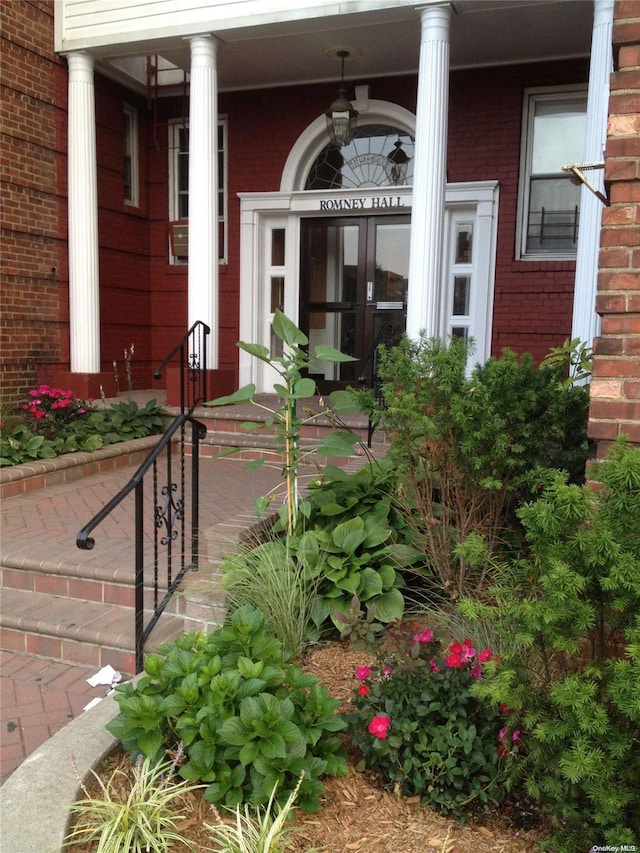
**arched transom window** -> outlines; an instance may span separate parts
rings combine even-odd
[[[414,139],[404,131],[388,125],[374,124],[359,127],[352,142],[342,148],[329,144],[319,154],[310,168],[305,184],[306,190],[331,189],[345,189],[390,186],[411,185],[413,180]]]

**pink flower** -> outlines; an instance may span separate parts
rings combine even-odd
[[[520,738],[520,731],[515,729],[512,735],[512,741],[514,742],[518,742]]]
[[[434,658],[431,658],[429,662],[433,673],[439,672],[440,670]]]
[[[450,653],[457,655],[461,655],[463,651],[463,647],[462,644],[458,643],[453,643],[449,648]]]
[[[478,662],[483,663],[491,659],[492,655],[492,652],[490,648],[488,648],[481,651],[478,655]]]
[[[451,653],[446,659],[446,663],[448,667],[453,668],[458,668],[462,666],[463,660],[460,654]]]
[[[424,629],[420,635],[420,643],[424,644],[431,643],[433,640],[434,634],[433,636],[433,631],[429,629]]]
[[[481,666],[477,661],[473,666],[470,671],[470,676],[476,679],[481,678]]]
[[[387,666],[385,666],[383,672],[384,676],[389,677],[392,673],[393,671],[391,667]]]
[[[358,694],[361,696],[365,696],[367,695],[369,691],[369,687],[365,684],[361,684],[358,689]]]
[[[376,715],[371,721],[368,727],[369,733],[380,739],[385,739],[389,728],[391,724],[391,720],[388,716],[380,715]]]
[[[356,677],[359,681],[363,681],[369,678],[371,674],[371,668],[368,666],[363,666],[359,667],[356,667],[355,672]]]

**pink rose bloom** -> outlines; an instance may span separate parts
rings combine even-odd
[[[471,669],[470,672],[471,677],[477,679],[481,678],[481,668],[480,663],[476,662]]]
[[[379,739],[383,739],[387,737],[387,733],[391,723],[390,717],[382,715],[376,715],[371,721],[368,727],[368,732]]]
[[[478,662],[483,663],[491,659],[492,655],[492,652],[490,648],[488,648],[481,651],[478,655]]]
[[[355,671],[355,675],[358,680],[363,681],[369,678],[371,674],[371,670],[369,666],[362,666],[360,667],[356,667]]]
[[[420,643],[426,644],[433,642],[433,631],[429,629],[424,629],[420,635]]]
[[[465,640],[462,646],[462,658],[464,662],[471,660],[475,656],[476,652],[475,648],[472,645],[470,640]]]
[[[434,658],[431,658],[429,662],[433,673],[439,672],[440,670]]]
[[[383,674],[387,677],[389,677],[392,673],[393,671],[391,667],[387,666],[385,666],[383,672]]]
[[[512,741],[514,742],[518,742],[520,738],[520,731],[515,729],[512,735]]]
[[[358,694],[361,696],[365,696],[367,695],[369,691],[369,687],[362,683],[358,689]]]
[[[453,668],[457,668],[462,666],[463,662],[462,656],[460,654],[452,653],[446,659],[446,663],[448,667]]]

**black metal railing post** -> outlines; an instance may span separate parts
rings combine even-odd
[[[206,427],[192,417],[195,406],[207,400],[206,357],[206,339],[211,329],[199,320],[189,330],[154,373],[154,378],[160,378],[163,368],[174,358],[179,355],[180,371],[180,413],[163,434],[156,446],[124,487],[77,534],[76,543],[79,548],[90,551],[96,543],[90,534],[133,491],[135,496],[134,525],[134,606],[135,664],[137,673],[143,670],[145,643],[187,572],[197,567],[199,543],[199,459],[200,443],[206,434]],[[151,537],[153,553],[153,577],[146,579],[152,590],[152,607],[145,609],[145,506],[144,486],[147,473],[152,476],[153,533]],[[192,457],[190,470],[192,487],[188,490],[185,464],[187,423],[191,424]],[[164,482],[160,484],[159,461],[164,460]],[[148,609],[152,613],[145,626],[145,614]],[[180,457],[174,460],[174,446]],[[186,528],[188,524],[191,529],[188,537]],[[165,593],[159,598],[162,586]]]

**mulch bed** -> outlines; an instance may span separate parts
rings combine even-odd
[[[538,850],[537,842],[541,836],[533,830],[520,828],[505,815],[497,811],[473,815],[465,827],[420,805],[418,797],[407,798],[376,785],[374,777],[366,773],[357,773],[351,764],[347,777],[326,778],[322,811],[310,815],[296,814],[295,825],[299,830],[291,837],[290,853],[303,853],[313,847],[320,847],[327,853],[462,853],[531,853]],[[367,655],[353,650],[347,644],[331,643],[313,648],[302,663],[304,669],[317,677],[341,703],[340,712],[350,712],[355,667],[371,662]],[[216,823],[216,811],[204,800],[199,791],[185,796],[179,811],[185,817],[178,827],[202,851],[215,849],[202,822]],[[102,778],[107,777],[114,766],[128,767],[129,761],[123,753],[116,753],[101,771]],[[76,845],[70,849],[80,853],[94,853],[97,847]],[[177,853],[185,848],[177,846],[171,849]]]

